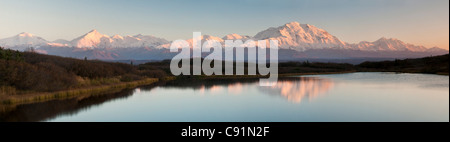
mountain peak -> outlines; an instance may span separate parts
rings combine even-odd
[[[0,46],[10,47],[21,46],[38,46],[47,45],[48,43],[49,42],[40,37],[32,35],[32,34],[25,32],[23,32],[15,36],[3,39],[0,39]]]
[[[117,34],[111,37],[107,35],[99,33],[96,29],[92,30],[86,34],[71,41],[69,45],[80,48],[118,48],[139,47],[144,47],[157,46],[162,44],[166,44],[168,41],[164,39],[154,37],[140,34],[133,36],[127,36],[123,37]]]
[[[106,37],[110,37],[108,36],[100,33],[95,29],[94,29],[90,31],[84,35],[78,38],[93,38]]]
[[[323,29],[320,29],[312,25],[308,24],[302,24],[298,22],[294,21],[294,22],[287,23],[283,26],[281,26],[281,27],[293,29],[301,29],[306,30],[311,29],[316,30],[314,29],[321,30]],[[324,29],[323,31],[325,31]]]
[[[197,39],[203,40],[201,41],[204,42],[208,40],[214,40],[219,42],[223,42],[223,39],[221,38],[209,35],[203,35],[199,37],[194,38]],[[193,39],[189,39],[188,42],[192,43]]]
[[[287,23],[286,22],[285,26],[300,26],[300,23],[296,21],[291,22]]]
[[[25,32],[21,32],[23,33],[18,34],[18,36],[23,37],[33,37],[33,35],[29,33]]]
[[[368,41],[361,42],[357,44],[349,45],[354,49],[362,50],[367,51],[408,51],[421,52],[428,51],[426,50],[428,49],[423,46],[417,46],[412,44],[406,43],[398,39],[394,38],[389,38],[383,37],[373,42],[366,42]]]
[[[395,38],[389,38],[383,37],[374,42],[403,42]]]
[[[142,37],[144,35],[140,34],[136,34],[138,35],[134,35],[133,37]]]
[[[427,51],[432,52],[448,52],[448,50],[444,49],[434,46],[434,47],[427,49]]]
[[[315,49],[338,48],[343,48],[347,44],[343,42],[336,37],[330,34],[324,30],[308,24],[302,24],[294,21],[278,27],[276,28],[270,28],[264,31],[257,33],[253,38],[257,40],[278,40],[280,48],[292,49],[300,51],[304,51],[310,49]]]
[[[245,39],[243,40],[247,39],[251,39],[250,38],[249,36],[244,36],[234,33],[233,34],[229,34],[223,37],[222,39],[225,40],[232,40]]]
[[[95,29],[92,30],[87,33],[95,33],[99,32]]]
[[[123,39],[123,37],[117,34],[111,37],[114,39]]]
[[[95,29],[94,29],[90,31],[83,36],[87,36],[92,35],[95,36],[106,36],[100,33]]]
[[[71,41],[71,45],[75,46],[76,47],[86,47],[90,48],[94,47],[98,47],[100,43],[107,44],[108,40],[111,40],[109,36],[105,35],[104,35],[100,33],[96,30],[94,29],[82,36],[75,39]]]
[[[298,22],[294,21],[294,22],[287,23],[284,25],[277,28],[284,28],[296,30],[302,29],[306,29],[309,28],[308,24],[301,24]]]

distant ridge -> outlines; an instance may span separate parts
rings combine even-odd
[[[221,38],[209,35],[203,35],[201,38],[202,42],[209,40],[217,40],[223,44],[225,40],[241,40],[245,41],[250,40],[278,40],[280,49],[290,51],[280,55],[287,59],[291,58],[294,60],[298,58],[362,58],[366,57],[375,58],[379,57],[384,58],[394,58],[423,57],[433,55],[438,55],[447,54],[449,51],[438,47],[427,48],[423,46],[410,44],[394,38],[387,38],[383,37],[373,42],[365,41],[353,44],[342,41],[325,30],[308,24],[301,24],[297,22],[291,22],[277,27],[272,27],[262,31],[253,36],[247,36],[236,34],[229,34]],[[26,32],[8,38],[0,39],[0,46],[23,51],[30,47],[34,47],[43,53],[71,57],[88,57],[100,59],[116,60],[129,59],[162,59],[166,59],[171,58],[173,53],[167,52],[171,42],[167,40],[153,36],[140,34],[132,36],[110,35],[102,34],[96,30],[92,30],[87,33],[70,41],[62,39],[56,40],[52,42]],[[192,44],[192,39],[186,40]]]

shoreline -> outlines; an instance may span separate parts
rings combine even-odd
[[[439,75],[445,76],[449,76],[449,74],[444,72],[445,73],[431,73],[413,72],[409,72],[389,71],[341,71],[339,72],[322,72],[302,73],[292,73],[278,74],[278,77],[288,77],[293,76],[312,75],[319,75],[338,74],[342,74],[353,73],[364,72],[377,73],[375,72],[386,73],[390,72],[393,73],[403,73],[420,74]],[[214,75],[210,76],[200,75],[198,76],[184,76],[174,77],[177,79],[246,79],[265,78],[270,76],[264,75],[266,76],[260,75]]]
[[[123,82],[115,84],[109,85],[104,85],[96,86],[80,89],[76,89],[60,91],[52,92],[41,92],[25,94],[5,96],[0,99],[0,105],[16,105],[36,103],[49,101],[56,100],[61,100],[74,98],[79,97],[88,97],[92,96],[113,94],[122,91],[126,89],[130,89],[135,88],[140,86],[149,85],[159,82],[163,81],[167,81],[181,79],[231,79],[254,78],[263,78],[268,76],[254,75],[234,75],[230,76],[226,75],[220,75],[206,76],[202,75],[200,76],[178,76],[166,77],[166,79],[161,80],[157,78],[149,78],[141,80],[129,82]],[[356,71],[349,71],[347,72],[333,72],[311,73],[299,73],[279,74],[279,77],[283,77],[299,75],[313,75],[332,74],[336,74],[353,73]]]
[[[201,75],[199,76],[181,76],[177,78],[180,79],[237,79],[254,78],[263,78],[270,77],[267,75],[215,75],[209,76]],[[287,77],[291,76],[308,75],[320,75],[333,74],[337,74],[354,73],[358,71],[343,71],[341,72],[324,72],[306,73],[294,73],[278,74],[278,77]]]
[[[124,82],[116,84],[96,86],[82,89],[64,90],[65,91],[49,92],[35,93],[7,96],[0,99],[0,105],[16,105],[43,102],[54,100],[60,100],[73,98],[80,97],[88,97],[92,96],[113,94],[122,91],[126,89],[130,89],[146,85],[150,85],[158,82],[182,79],[246,79],[264,78],[269,76],[253,75],[231,75],[233,76],[225,75],[218,75],[208,76],[202,75],[200,76],[174,76],[161,80],[157,78],[148,78],[141,80],[129,82]],[[337,74],[341,74],[363,72],[373,72],[371,71],[344,71],[342,72],[336,72],[302,73],[294,73],[278,74],[278,77],[301,76],[302,75],[318,75]],[[448,74],[442,73],[438,73],[433,75],[439,75],[448,76]],[[394,72],[397,73],[414,73],[412,72]],[[389,72],[387,71],[380,71],[383,72]],[[425,73],[419,73],[422,74],[427,74]]]
[[[116,93],[125,90],[123,89],[128,89],[135,88],[139,86],[149,85],[161,81],[157,78],[147,78],[145,79],[136,81],[128,82],[123,82],[115,84],[109,85],[104,85],[91,87],[80,89],[67,90],[54,92],[47,92],[27,94],[15,95],[10,96],[6,96],[0,99],[0,104],[7,105],[16,105],[33,103],[50,101],[53,100],[68,99],[78,97],[86,97],[100,95],[104,95]]]

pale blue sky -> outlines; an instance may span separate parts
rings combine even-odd
[[[197,31],[215,36],[222,37],[227,34],[234,33],[253,36],[258,32],[271,27],[275,27],[293,21],[313,25],[326,30],[344,41],[353,43],[365,40],[372,41],[385,37],[397,38],[409,43],[424,45],[428,47],[437,46],[448,49],[449,45],[449,0],[443,0],[190,0],[62,0],[0,0],[0,38],[10,37],[21,32],[28,32],[42,37],[48,40],[53,40],[60,38],[71,40],[93,29],[105,34],[133,35],[140,34],[152,35],[170,40],[191,38],[192,32]]]

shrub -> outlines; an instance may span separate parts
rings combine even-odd
[[[166,77],[167,75],[165,71],[161,70],[145,70],[143,71],[142,71],[141,75],[144,76],[151,78],[157,78],[161,79]]]
[[[125,82],[129,82],[139,80],[143,78],[139,76],[134,74],[125,74],[127,75],[123,75],[121,78],[121,81]]]
[[[0,86],[0,96],[9,95],[15,95],[16,93],[16,89],[14,87],[8,86]]]

